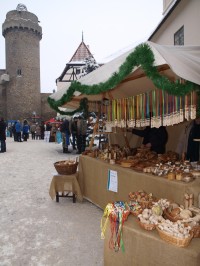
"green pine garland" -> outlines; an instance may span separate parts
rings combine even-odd
[[[72,82],[69,88],[63,96],[57,101],[49,97],[48,98],[48,102],[51,108],[62,114],[72,115],[77,112],[87,110],[87,103],[84,98],[80,103],[79,108],[72,112],[64,112],[59,110],[59,107],[72,100],[74,92],[78,91],[83,94],[90,95],[94,95],[98,94],[103,93],[114,88],[129,75],[132,71],[134,67],[139,66],[143,69],[147,77],[152,80],[155,86],[159,89],[165,90],[168,94],[172,95],[181,96],[185,95],[194,90],[199,89],[197,85],[191,82],[187,81],[183,84],[180,84],[178,80],[175,83],[170,81],[166,76],[161,75],[158,71],[156,66],[153,65],[155,60],[154,55],[149,45],[144,43],[137,46],[134,50],[126,59],[124,63],[120,66],[119,71],[114,73],[108,80],[103,83],[96,84],[92,85],[84,85],[77,81]]]

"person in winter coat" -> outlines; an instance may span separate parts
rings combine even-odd
[[[35,140],[36,134],[36,125],[37,124],[33,123],[30,128],[32,139],[33,140]]]
[[[29,133],[29,126],[27,120],[24,120],[23,127],[23,140],[26,141],[27,141]]]
[[[77,150],[78,148],[77,154],[80,154],[85,151],[86,145],[86,141],[87,125],[87,121],[81,116],[78,117],[77,128]]]
[[[178,143],[176,150],[176,151],[179,155],[181,159],[185,160],[189,160],[191,162],[195,162],[200,160],[200,152],[199,145],[200,145],[198,140],[200,139],[200,117],[197,117],[197,118],[189,123],[181,133],[179,138]]]
[[[42,121],[40,126],[41,132],[41,139],[44,140],[45,126],[43,121]]]
[[[17,122],[16,120],[12,126],[12,130],[14,138],[14,141],[17,141],[17,135],[15,127]]]
[[[1,147],[1,151],[0,151],[1,153],[6,152],[6,128],[7,126],[3,118],[0,118],[0,137]]]
[[[15,125],[15,128],[17,137],[17,141],[20,142],[22,142],[21,135],[22,127],[20,122],[19,119]]]
[[[41,139],[41,128],[39,124],[37,122],[36,125],[36,140],[39,139]]]
[[[70,153],[68,149],[68,147],[70,143],[70,133],[71,135],[69,124],[69,122],[66,118],[61,125],[62,139],[63,153]]]
[[[49,142],[50,138],[50,135],[52,127],[50,123],[48,122],[46,125],[45,131],[44,134],[44,140],[45,142]]]
[[[72,141],[73,150],[76,150],[77,134],[77,122],[78,118],[76,117],[74,117],[71,121],[71,123],[70,128],[71,126]]]
[[[187,151],[186,156],[186,160],[190,160],[190,162],[194,162],[199,161],[199,148],[200,130],[200,118],[198,118],[194,120],[191,128],[189,133],[188,140]]]

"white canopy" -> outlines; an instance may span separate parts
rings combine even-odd
[[[151,42],[147,42],[153,52],[155,60],[155,65],[160,73],[166,76],[171,80],[175,80],[179,77],[197,84],[200,85],[200,46],[177,46],[161,45]],[[77,108],[79,104],[80,99],[87,97],[91,101],[96,101],[100,100],[104,97],[114,99],[133,96],[156,88],[153,83],[149,78],[147,78],[144,72],[140,67],[135,67],[127,77],[114,88],[103,94],[93,95],[86,95],[75,92],[73,100],[63,105],[62,107]],[[124,63],[128,55],[132,53],[135,48],[133,48],[87,75],[78,80],[81,84],[92,85],[102,83],[108,80],[114,73],[119,71],[119,67]],[[49,97],[57,101],[66,93],[71,83],[67,83],[65,88],[58,91]]]

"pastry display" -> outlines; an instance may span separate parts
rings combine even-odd
[[[163,221],[164,221],[164,217],[163,219],[162,215],[158,215],[154,213],[152,209],[144,209],[142,213],[138,215],[138,218],[140,222],[141,227],[147,230],[152,230],[156,228],[156,224],[157,225]],[[152,225],[150,226],[144,226],[146,225]]]
[[[156,201],[156,200],[152,193],[149,193],[149,194],[142,190],[141,190],[134,192],[130,192],[129,194],[129,198],[130,202],[138,202],[140,205],[142,209],[148,208],[154,204],[152,203]]]
[[[199,162],[191,163],[188,161],[179,160],[178,157],[179,157],[177,153],[169,151],[164,154],[158,154],[152,151],[148,148],[136,148],[132,149],[125,147],[121,148],[117,145],[111,145],[113,146],[108,146],[104,149],[87,150],[82,154],[91,157],[99,159],[111,164],[115,164],[119,165],[124,168],[128,168],[137,171],[155,175],[161,177],[166,177],[170,181],[174,180],[178,181],[187,182],[185,183],[192,182],[196,178],[200,178],[200,173]]]
[[[158,226],[159,229],[173,236],[180,238],[186,238],[190,237],[190,232],[192,228],[189,226],[184,226],[184,224],[180,222],[174,223],[168,220],[164,220],[166,221],[162,221]]]

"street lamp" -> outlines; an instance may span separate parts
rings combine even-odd
[[[36,122],[36,112],[34,111],[32,112],[33,118],[32,116],[33,122]]]

